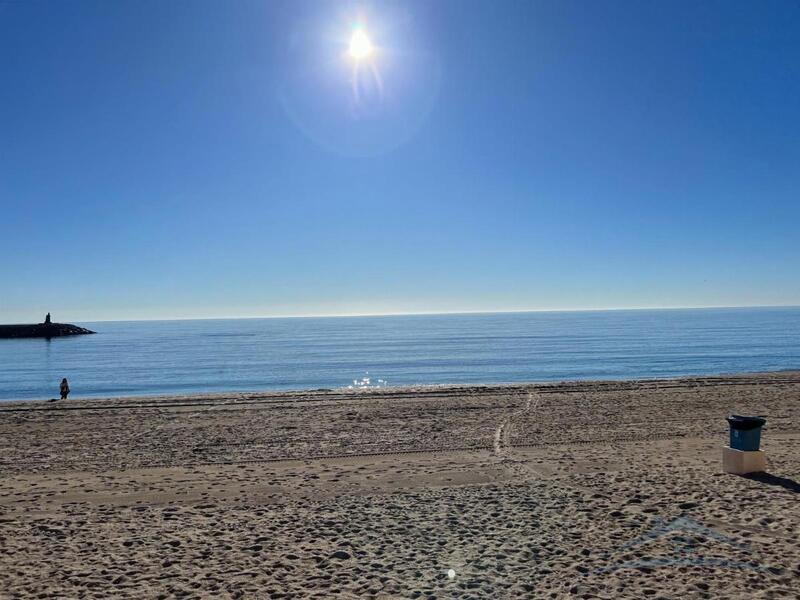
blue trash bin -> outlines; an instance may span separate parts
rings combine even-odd
[[[760,447],[760,442],[761,430],[766,421],[765,417],[751,416],[732,415],[727,418],[730,428],[730,448],[745,451],[757,451]]]

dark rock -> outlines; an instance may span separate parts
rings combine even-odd
[[[39,324],[5,325],[0,325],[0,339],[19,338],[48,338],[75,335],[94,334],[95,332],[72,324],[52,323],[41,323]]]
[[[342,550],[338,550],[331,555],[331,558],[339,559],[341,560],[345,560],[350,559],[350,554]]]

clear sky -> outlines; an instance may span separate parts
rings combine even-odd
[[[48,309],[60,320],[593,308],[800,304],[800,3],[794,1],[646,2],[437,0],[372,3],[288,1],[0,1],[0,322],[40,320]],[[355,28],[368,37],[374,51],[359,59],[347,54]]]

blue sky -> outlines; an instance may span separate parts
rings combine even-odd
[[[800,4],[793,1],[737,2],[487,2],[455,0],[386,3],[141,1],[0,2],[0,321],[36,321],[49,309],[58,320],[599,308],[800,304]],[[376,51],[357,65],[345,52],[355,24],[368,33]]]

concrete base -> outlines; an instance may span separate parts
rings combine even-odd
[[[766,456],[763,450],[753,451],[743,451],[731,448],[727,446],[723,448],[723,469],[726,473],[739,474],[743,474],[766,471]]]

